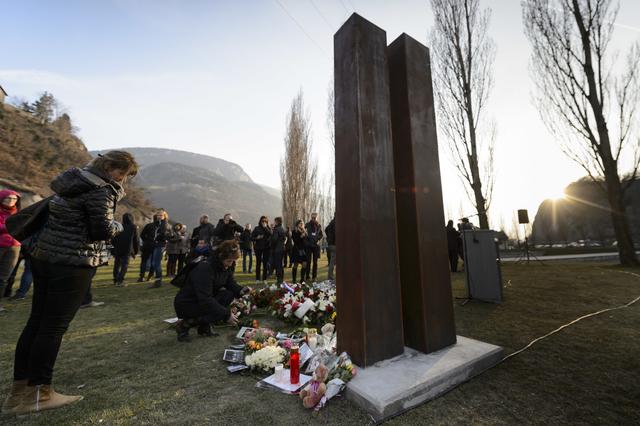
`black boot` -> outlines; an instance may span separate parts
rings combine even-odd
[[[297,266],[295,265],[293,266],[292,267],[292,282],[295,283],[296,283],[297,273]]]
[[[199,336],[204,337],[212,337],[219,336],[219,333],[215,332],[212,327],[209,323],[201,323],[198,327],[197,332]]]
[[[143,282],[144,280],[144,275],[140,275],[140,276],[137,281],[139,283]]]
[[[176,324],[177,340],[180,342],[186,342],[190,341],[189,332],[190,327],[189,322],[181,319]]]

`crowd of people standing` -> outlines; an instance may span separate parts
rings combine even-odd
[[[236,241],[240,247],[243,273],[255,273],[256,284],[266,283],[273,276],[278,284],[285,281],[284,272],[288,267],[292,269],[291,282],[314,281],[318,280],[318,263],[321,253],[321,240],[326,239],[326,251],[330,266],[327,279],[333,280],[335,267],[335,219],[323,230],[315,212],[306,224],[299,219],[293,228],[285,228],[281,217],[276,217],[271,222],[267,216],[261,216],[254,228],[249,222],[243,227],[234,220],[231,214],[226,214],[214,225],[210,223],[208,214],[200,216],[199,226],[195,227],[189,236],[186,225],[179,223],[170,224],[168,212],[160,208],[154,214],[152,221],[144,225],[139,235],[130,213],[124,213],[122,221],[124,231],[112,240],[114,262],[113,281],[116,286],[126,286],[125,278],[130,260],[141,256],[138,282],[151,281],[149,288],[160,288],[164,278],[171,279],[180,272],[191,259],[210,254],[224,241]],[[231,269],[235,273],[236,266],[235,261]]]

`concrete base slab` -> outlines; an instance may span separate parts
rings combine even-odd
[[[348,383],[346,397],[366,410],[377,422],[392,417],[427,401],[435,398],[461,383],[496,364],[504,355],[501,347],[459,336],[456,344],[433,353],[425,354],[406,347],[404,354],[378,363],[365,369],[359,369],[355,378]]]

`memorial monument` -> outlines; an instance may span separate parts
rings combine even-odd
[[[502,348],[456,335],[444,223],[433,94],[428,48],[404,34],[387,47],[385,31],[354,13],[334,36],[336,179],[336,250],[342,260],[337,281],[337,302],[345,301],[349,309],[341,309],[337,322],[339,351],[348,351],[354,362],[362,368],[348,386],[347,397],[362,406],[377,420],[388,418],[437,396],[496,363],[502,356]]]

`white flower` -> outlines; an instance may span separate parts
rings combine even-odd
[[[284,361],[286,354],[286,350],[278,346],[267,346],[245,357],[245,364],[252,368],[261,369],[265,371],[269,371],[275,368],[276,365],[281,363]]]

